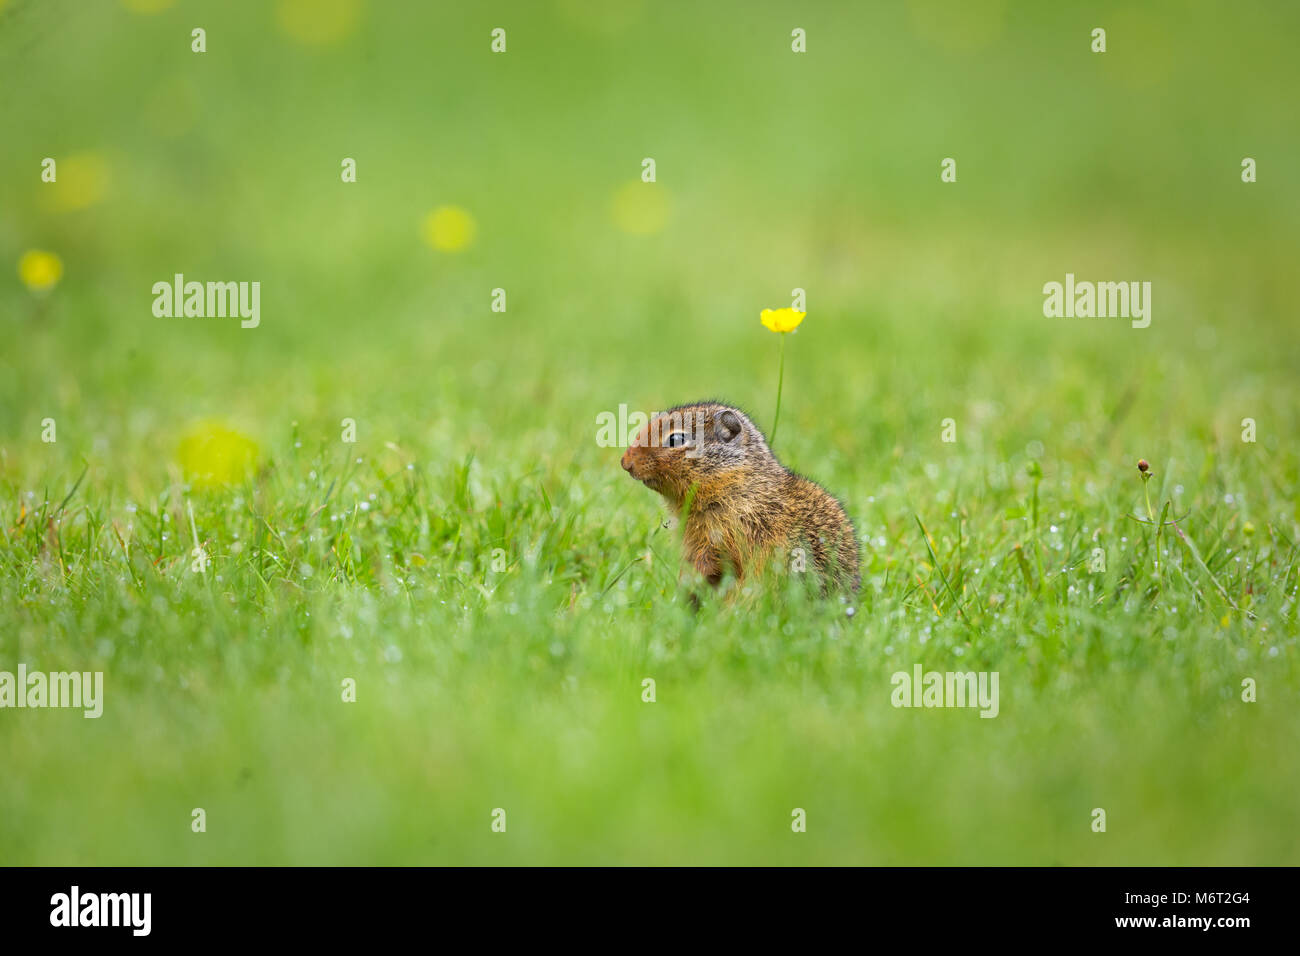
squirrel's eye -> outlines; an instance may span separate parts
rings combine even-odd
[[[666,447],[674,448],[684,446],[687,442],[687,433],[678,431],[680,432],[674,432],[668,436],[665,443]]]

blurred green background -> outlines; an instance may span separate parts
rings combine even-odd
[[[529,3],[0,1],[0,184],[0,493],[0,668],[104,670],[106,715],[0,710],[0,861],[16,863],[1288,863],[1300,861],[1297,763],[1297,241],[1297,7],[1281,3],[657,3],[556,0]],[[658,501],[596,443],[598,414],[722,396],[771,428],[778,341],[757,319],[805,288],[809,316],[787,345],[780,456],[842,497],[864,541],[863,591],[854,618],[771,583],[691,612]],[[889,675],[914,664],[1001,672],[1002,715],[891,709]],[[1153,321],[1043,318],[1042,286],[1065,276],[1153,282]],[[152,284],[186,278],[261,282],[261,323],[153,316]],[[1134,461],[1151,459],[1155,507],[1168,500],[1192,546],[1167,529],[1157,566]],[[473,239],[451,250],[430,239],[427,218],[441,208],[473,224]],[[33,249],[58,257],[58,283],[30,289],[18,264]],[[199,470],[222,450],[252,465],[204,482]],[[1100,545],[1109,569],[1091,576],[1082,562]],[[791,808],[809,810],[808,833],[790,833]],[[190,808],[208,810],[208,833],[190,832]],[[1089,830],[1094,806],[1111,814],[1106,835]],[[340,702],[341,678],[358,680],[358,703]],[[508,834],[489,832],[494,807],[508,810]],[[213,566],[189,570],[196,535]],[[1260,682],[1256,704],[1239,701],[1244,677]],[[942,158],[957,159],[957,183],[940,183]],[[357,421],[358,443],[340,443],[341,419]],[[641,703],[643,678],[659,681],[658,703]],[[1258,161],[1258,183],[1241,182],[1242,157]],[[1090,52],[1092,28],[1107,29],[1107,52]],[[58,182],[41,182],[42,158],[57,159]],[[343,158],[356,159],[357,183],[340,181]]]

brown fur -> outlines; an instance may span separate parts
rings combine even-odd
[[[712,585],[718,585],[728,567],[742,580],[747,572],[760,568],[777,549],[805,548],[821,578],[824,592],[831,586],[848,587],[855,593],[859,584],[859,549],[854,529],[839,502],[817,484],[783,467],[770,450],[762,433],[741,410],[715,402],[684,404],[659,414],[640,431],[620,462],[629,474],[663,496],[684,519],[683,545],[685,557]]]

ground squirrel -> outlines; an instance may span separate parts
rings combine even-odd
[[[620,462],[633,479],[661,494],[684,520],[684,557],[716,587],[729,567],[742,579],[747,571],[759,568],[777,548],[790,552],[792,562],[799,559],[794,549],[802,548],[820,575],[824,593],[833,586],[859,588],[859,550],[855,532],[839,501],[814,482],[788,470],[775,458],[762,433],[744,412],[716,402],[684,404],[657,415],[639,431]]]

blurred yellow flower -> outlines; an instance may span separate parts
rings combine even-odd
[[[786,333],[795,330],[805,317],[806,313],[796,311],[790,307],[775,310],[767,309],[762,310],[760,318],[763,325],[774,332]]]
[[[51,184],[42,183],[38,188],[38,195],[47,209],[59,212],[76,211],[90,206],[102,200],[107,190],[110,178],[109,165],[103,156],[93,150],[69,155],[57,161],[57,180]]]
[[[474,240],[477,228],[475,221],[467,210],[454,206],[443,206],[435,209],[425,218],[422,231],[425,240],[434,248],[443,252],[457,252],[469,246]]]
[[[666,189],[661,184],[648,184],[637,180],[620,187],[612,198],[610,212],[615,224],[622,232],[633,235],[650,235],[660,232],[667,224],[670,214],[670,205]]]
[[[63,263],[56,254],[34,249],[25,252],[18,261],[18,275],[25,286],[33,292],[40,293],[46,292],[59,282],[63,274]]]
[[[182,469],[198,488],[232,484],[242,480],[252,469],[257,457],[257,446],[250,438],[217,422],[203,421],[191,426],[182,437],[178,447],[177,457]]]
[[[362,8],[362,0],[279,0],[276,11],[277,20],[281,29],[292,39],[306,46],[327,46],[336,43],[351,34],[359,21]]]

